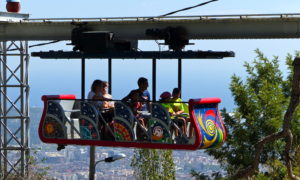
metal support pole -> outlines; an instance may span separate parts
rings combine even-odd
[[[108,81],[109,85],[108,92],[110,94],[112,94],[112,60],[110,57],[108,60]]]
[[[21,115],[20,122],[21,134],[24,135],[25,131],[25,116],[24,118],[25,113],[25,109],[24,102],[25,102],[24,95],[24,90],[22,86],[20,89],[20,96],[22,97],[21,99],[20,110],[22,114]],[[25,62],[24,61],[24,57],[23,42],[20,42],[20,66],[21,64],[20,72],[20,76],[21,84],[24,84],[24,77],[25,73],[24,70],[24,66]],[[23,148],[21,148],[21,160],[22,158],[21,165],[21,177],[25,177],[25,157],[25,149]],[[21,145],[24,146],[24,142],[25,138],[21,138]]]
[[[152,60],[152,91],[153,95],[152,100],[155,101],[156,101],[156,60],[154,57]]]
[[[181,91],[181,95],[182,93],[182,60],[180,57],[178,60],[178,87]]]
[[[89,174],[89,180],[94,180],[95,178],[95,148],[96,150],[95,146],[90,146],[90,159]]]
[[[90,146],[90,158],[89,175],[89,180],[94,180],[95,176],[95,146]],[[85,98],[85,58],[82,58],[81,69],[81,99],[84,100]]]
[[[6,69],[5,65],[7,62],[7,55],[6,57],[7,51],[6,53],[7,47],[7,43],[5,40],[3,43],[3,78],[3,94],[7,94],[7,67]],[[8,173],[7,167],[8,169],[8,163],[5,157],[7,157],[7,149],[6,151],[7,145],[7,132],[3,126],[3,143],[4,152],[3,150],[4,156],[4,166],[3,164],[4,171],[3,169],[4,178],[8,176],[7,171]],[[7,115],[7,104],[6,97],[4,97],[3,101],[3,110],[4,112],[3,117],[6,117]],[[3,118],[4,125],[7,125],[7,118]]]
[[[0,150],[0,179],[3,179],[3,170],[4,172],[3,165],[2,157],[1,153],[2,155],[2,150]],[[2,64],[0,61],[0,91],[2,91],[2,86],[1,86],[3,83],[3,72],[4,72],[2,68]],[[0,115],[2,118],[4,113],[3,110],[3,106],[2,95],[0,92]],[[0,124],[0,149],[4,148],[3,147],[2,136],[1,138],[2,134],[2,127]],[[3,44],[4,43],[0,42],[0,53],[3,54]],[[0,58],[2,58],[1,56],[0,54]],[[1,121],[2,121],[1,117],[0,120]]]
[[[27,147],[29,148],[25,151],[26,163],[25,169],[27,172],[26,171],[28,177],[29,176],[29,172],[28,171],[29,167],[30,155],[30,117],[30,105],[29,96],[30,92],[29,79],[29,59],[30,61],[28,50],[28,41],[25,41],[25,44],[23,52],[26,54],[24,60],[25,64],[24,66],[25,68],[24,83],[25,84],[27,85],[25,89],[24,88],[25,96],[26,96],[25,99],[27,101],[25,104],[25,110],[24,115],[26,116],[25,123],[25,145],[29,146]]]
[[[82,58],[81,65],[81,98],[82,100],[85,99],[85,58]]]

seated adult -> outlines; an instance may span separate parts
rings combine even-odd
[[[104,139],[113,139],[112,131],[111,133],[108,128],[112,128],[113,115],[113,111],[111,110],[107,111],[103,111],[104,108],[110,109],[113,108],[113,104],[111,104],[111,101],[108,101],[112,99],[111,95],[107,93],[108,83],[104,81],[99,80],[95,80],[91,86],[91,90],[88,95],[88,99],[92,99],[95,105],[101,114],[105,122],[100,121],[98,124],[98,127],[101,132],[101,137]],[[103,124],[103,123],[107,123],[108,124]]]
[[[103,104],[102,99],[103,101],[101,91],[102,81],[98,79],[96,80],[94,80],[91,86],[91,89],[89,93],[88,92],[88,97],[86,97],[90,100],[94,100],[93,102],[98,109],[101,107],[102,107],[102,102]]]
[[[138,85],[138,89],[132,90],[133,91],[138,91],[139,99],[139,100],[142,104],[142,111],[150,111],[151,106],[150,105],[150,94],[147,89],[149,85],[148,84],[148,80],[146,78],[142,77],[140,78],[139,78],[137,83]],[[127,101],[130,97],[131,92],[128,95],[122,99],[122,101]]]

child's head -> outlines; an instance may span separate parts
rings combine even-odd
[[[169,101],[171,97],[171,93],[167,91],[166,91],[164,92],[160,95],[160,97],[162,102],[168,102]]]
[[[91,87],[91,91],[97,93],[99,93],[101,89],[101,87],[102,81],[97,79],[98,80],[94,80]]]
[[[172,92],[172,96],[175,100],[176,99],[180,98],[181,92],[179,88],[174,88]]]
[[[108,82],[104,81],[102,81],[101,86],[101,92],[102,94],[106,94],[107,92],[108,86],[109,86]]]

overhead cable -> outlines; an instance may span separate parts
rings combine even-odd
[[[46,42],[48,43],[43,43],[32,45],[29,46],[29,48],[40,46],[51,44],[56,43],[62,41],[60,40],[54,40],[56,41]],[[6,50],[8,51],[12,51],[21,50],[17,48],[12,49]]]
[[[217,0],[211,0],[203,3],[201,3],[197,5],[185,8],[171,12],[163,15],[157,16],[159,17],[163,17],[171,15],[179,12],[188,10],[198,7],[208,4],[215,1],[219,1]]]
[[[60,40],[56,40],[54,41],[49,42],[45,43],[42,43],[29,46],[29,48],[40,46],[51,44],[56,43],[62,41]]]

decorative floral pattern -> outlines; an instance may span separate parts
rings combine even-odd
[[[66,137],[66,133],[65,132],[64,127],[60,121],[54,116],[49,115],[51,116],[46,116],[43,127],[43,133],[46,138],[64,138]]]
[[[82,115],[79,119],[80,123],[80,131],[81,139],[100,139],[99,134],[97,127],[93,122],[92,120],[91,120],[87,117],[82,117]]]

